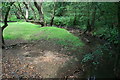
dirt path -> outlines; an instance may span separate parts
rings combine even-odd
[[[8,48],[4,49],[3,50],[3,78],[14,78],[12,77],[18,78],[22,77],[23,78],[30,78],[28,77],[37,78],[64,78],[65,76],[69,76],[73,75],[74,71],[78,70],[78,60],[73,56],[66,55],[67,51],[66,51],[60,46],[53,44],[49,42],[43,41],[39,41],[41,42],[33,43],[23,43],[10,46]]]
[[[73,30],[75,31],[69,31],[74,34],[80,37],[85,44],[85,45],[82,49],[83,52],[81,52],[77,54],[73,55],[68,55],[72,53],[70,52],[69,52],[61,46],[48,41],[43,40],[36,42],[29,43],[26,41],[21,40],[11,41],[6,41],[8,48],[4,49],[3,50],[2,66],[3,70],[3,78],[40,78],[63,78],[67,76],[70,77],[74,77],[79,78],[83,77],[83,72],[78,69],[81,68],[80,64],[81,58],[82,60],[82,55],[93,51],[97,48],[96,47],[102,44],[103,44],[101,40],[100,42],[97,38],[95,38],[85,35],[83,35],[77,34],[81,32],[77,31]],[[79,71],[77,72],[75,74],[75,71]],[[12,45],[10,46],[8,46],[8,45]]]

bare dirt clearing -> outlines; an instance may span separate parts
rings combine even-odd
[[[73,56],[66,55],[66,53],[70,53],[68,52],[60,46],[53,44],[49,42],[43,41],[39,41],[41,42],[33,43],[22,43],[10,46],[5,49],[3,49],[3,78],[14,78],[12,77],[19,78],[21,77],[26,78],[30,78],[28,77],[37,78],[64,78],[66,76],[73,74],[75,70],[78,70],[78,60]],[[46,45],[48,46],[45,46]]]
[[[80,52],[73,53],[76,51],[71,52],[67,51],[63,46],[57,45],[51,42],[52,41],[47,41],[43,40],[30,43],[31,42],[21,41],[22,40],[16,41],[18,40],[14,41],[10,40],[6,41],[6,44],[11,46],[7,46],[6,49],[3,49],[3,62],[2,60],[3,68],[3,78],[40,78],[62,78],[69,77],[78,78],[82,78],[83,76],[83,71],[80,71],[81,65],[80,63],[82,58],[83,54],[94,51],[96,48],[96,46],[98,46],[102,44],[101,41],[97,40],[95,39],[97,38],[92,38],[86,35],[82,35],[82,36],[77,34],[78,37],[79,35],[85,44],[86,45],[81,48],[79,48],[83,50]],[[85,39],[87,39],[91,42],[89,44]],[[78,33],[80,32],[74,31]],[[73,31],[72,33],[74,33]],[[77,71],[79,72],[76,72]]]

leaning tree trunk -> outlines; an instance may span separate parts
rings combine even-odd
[[[44,21],[44,17],[42,9],[42,2],[35,2],[34,0],[34,4],[37,9],[39,13],[40,19],[40,23],[43,27],[45,25]]]
[[[31,10],[32,9],[34,16],[34,21],[37,19],[36,16],[37,15],[34,9],[30,3],[29,2],[30,6]]]
[[[54,21],[54,15],[52,15],[51,19],[50,26],[52,26]]]
[[[14,6],[18,9],[25,20],[27,22],[26,16],[25,16],[23,11],[22,10],[20,3],[18,3],[18,8],[14,3]]]
[[[4,29],[8,26],[7,21],[9,13],[11,7],[14,2],[10,2],[10,6],[8,6],[4,19],[4,25],[2,27],[2,34],[1,32],[2,40],[2,46],[3,48],[5,44],[3,34]]]
[[[18,14],[15,10],[14,13],[16,15],[17,19],[21,19],[20,14],[19,16],[19,12]]]

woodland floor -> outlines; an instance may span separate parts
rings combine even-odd
[[[57,78],[74,77],[79,78],[83,77],[83,74],[82,69],[80,72],[81,64],[80,66],[80,61],[82,57],[82,55],[86,53],[91,52],[98,46],[103,44],[104,42],[101,40],[97,38],[90,36],[85,35],[87,34],[82,34],[77,30],[68,30],[72,33],[77,36],[80,36],[85,44],[84,48],[83,46],[82,48],[83,52],[77,54],[71,55],[70,56],[71,52],[69,52],[61,46],[60,46],[48,41],[42,40],[30,43],[22,40],[10,40],[6,41],[7,46],[6,48],[1,51],[3,51],[2,58],[2,69],[3,67],[2,76],[4,78],[41,78]],[[79,56],[80,58],[78,59],[77,57]]]

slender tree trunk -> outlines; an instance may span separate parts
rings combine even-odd
[[[87,31],[90,32],[94,29],[96,17],[96,11],[97,7],[96,9],[96,3],[92,3],[92,4],[94,8],[93,9],[92,16],[92,20],[88,19],[90,18],[90,11],[89,10],[90,10],[89,6],[90,7],[88,2],[88,14],[87,26],[87,30],[85,32]]]
[[[76,14],[76,10],[75,8],[74,15],[74,19],[73,24],[76,25],[76,16],[77,18]]]
[[[94,28],[95,24],[96,14],[96,7],[94,3],[94,10],[92,14],[92,19],[91,24],[91,28]]]
[[[27,22],[28,20],[29,12],[29,8],[27,3],[23,2],[24,6],[25,4],[26,10],[26,17],[25,15]]]
[[[19,14],[15,11],[14,10],[15,16],[16,14],[17,19],[20,19],[21,18]]]
[[[18,9],[25,20],[27,22],[26,16],[25,16],[24,12],[23,12],[21,7],[19,3],[18,2],[18,7],[14,4],[15,7],[18,8]]]
[[[120,50],[120,2],[118,2],[118,25],[119,37],[119,41],[118,39],[119,43],[119,52]]]
[[[26,9],[26,18],[28,21],[28,9]]]
[[[91,28],[90,22],[90,19],[88,19],[87,22],[87,30],[89,33],[92,29]]]
[[[42,2],[35,2],[34,0],[34,4],[37,9],[39,13],[40,19],[40,23],[43,27],[45,25],[44,21],[44,17],[42,9]],[[38,3],[39,3],[39,4],[38,5]]]
[[[52,15],[50,25],[51,27],[53,25],[55,13],[56,6],[54,2],[54,6]]]
[[[88,32],[86,31],[90,32],[91,30],[90,19],[89,20],[90,16],[90,5],[89,7],[90,4],[88,2],[87,9],[88,10],[87,15],[88,19],[87,20],[87,27],[86,25],[87,28],[85,32],[84,33]]]
[[[3,34],[4,29],[8,26],[7,21],[9,13],[11,7],[14,2],[10,2],[10,6],[8,6],[4,19],[4,25],[2,27],[2,34],[1,32],[2,38],[2,46],[3,48],[5,44]]]
[[[3,31],[1,32],[2,38],[2,44],[4,45],[5,44],[3,35]]]
[[[37,15],[33,7],[30,5],[31,10],[32,9],[34,16],[34,20],[38,19],[36,17],[36,15]]]
[[[52,26],[54,21],[54,15],[52,15],[51,22],[50,21],[50,26]]]

